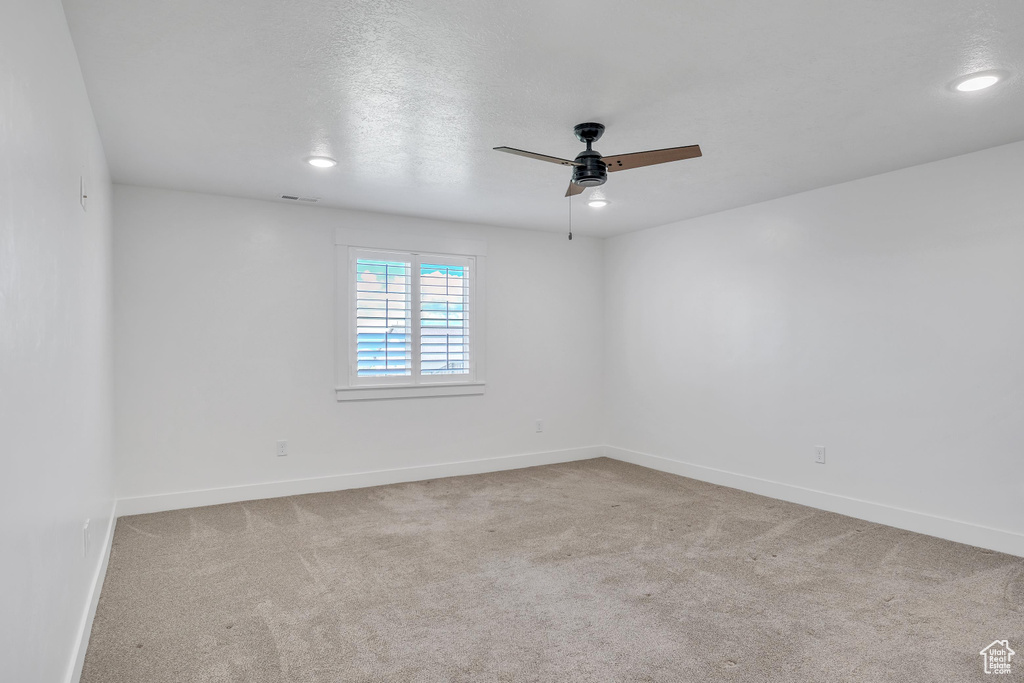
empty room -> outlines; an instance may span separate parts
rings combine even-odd
[[[1024,3],[1018,0],[542,2],[402,0],[5,0],[0,6],[0,477],[0,681],[15,683],[659,682],[930,683],[1024,677]]]

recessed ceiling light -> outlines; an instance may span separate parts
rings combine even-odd
[[[988,88],[1003,80],[1004,73],[994,71],[987,71],[971,74],[963,77],[954,82],[953,86],[956,91],[963,92],[972,92]]]
[[[328,168],[336,166],[337,162],[333,158],[318,156],[317,156],[307,158],[307,162],[311,165],[318,168]]]
[[[588,202],[588,206],[595,208],[601,208],[606,206],[609,202],[604,199],[593,199]]]

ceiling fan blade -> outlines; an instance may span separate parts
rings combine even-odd
[[[566,192],[565,197],[569,197],[577,195],[582,193],[586,188],[571,182]]]
[[[702,156],[699,145],[670,148],[626,154],[602,158],[609,172],[625,170],[669,162],[694,158]]]
[[[554,157],[503,146],[493,148],[494,150],[548,162],[568,166],[580,166],[583,165],[575,161]]]

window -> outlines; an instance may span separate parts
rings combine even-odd
[[[354,300],[354,343],[350,359],[356,384],[365,385],[394,383],[411,384],[464,380],[472,375],[470,328],[472,276],[474,269],[472,257],[370,251],[352,248],[351,253]]]
[[[338,324],[340,366],[337,394],[339,400],[351,400],[483,393],[481,315],[482,256],[459,253],[375,249],[345,245],[344,254],[345,268],[340,267],[343,254],[339,244],[339,286],[339,318],[344,315],[346,324]],[[463,244],[459,251],[468,251]]]

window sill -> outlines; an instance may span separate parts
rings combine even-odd
[[[380,400],[448,396],[477,395],[485,393],[485,382],[473,382],[469,383],[449,383],[429,385],[401,386],[376,386],[336,387],[336,398],[338,402],[349,401]]]

